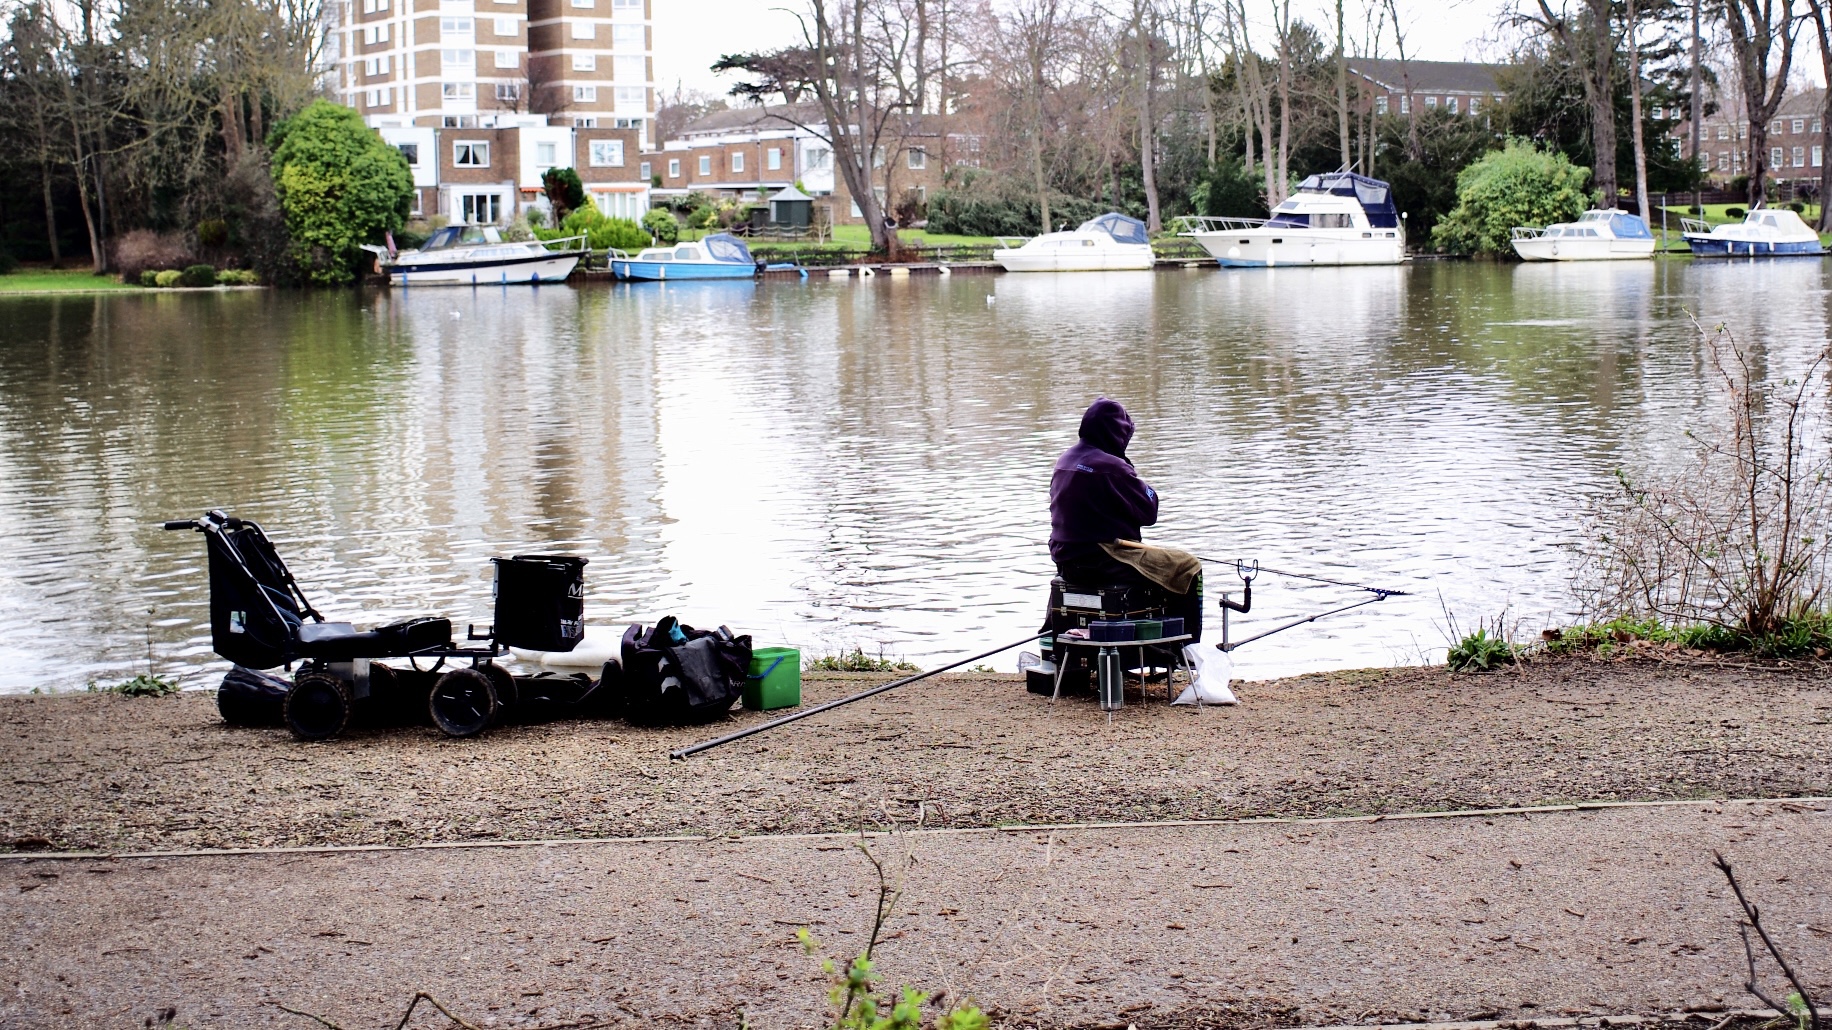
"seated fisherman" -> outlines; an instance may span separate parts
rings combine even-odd
[[[1134,584],[1159,586],[1167,594],[1167,614],[1184,619],[1185,631],[1199,641],[1201,632],[1200,564],[1191,554],[1140,544],[1142,527],[1156,524],[1159,497],[1140,477],[1124,453],[1134,433],[1134,424],[1120,402],[1101,397],[1086,410],[1080,425],[1079,442],[1066,451],[1055,464],[1050,487],[1051,534],[1049,546],[1052,558],[1065,582],[1092,586]]]

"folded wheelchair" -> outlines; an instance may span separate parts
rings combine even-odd
[[[397,721],[415,720],[420,713],[450,737],[469,737],[506,718],[523,702],[567,706],[581,705],[599,685],[586,677],[540,677],[520,680],[495,661],[514,647],[546,651],[569,651],[583,638],[583,557],[534,555],[496,558],[496,622],[480,632],[473,626],[462,644],[454,641],[450,619],[435,617],[410,618],[362,631],[349,622],[330,622],[313,607],[260,525],[213,509],[199,518],[165,522],[165,530],[194,530],[204,534],[208,559],[212,646],[222,658],[251,670],[298,667],[280,705],[283,722],[300,741],[325,740],[345,731],[360,706]],[[230,706],[223,705],[224,718],[239,722]]]

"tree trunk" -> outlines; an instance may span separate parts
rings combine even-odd
[[[1162,230],[1155,164],[1155,130],[1152,107],[1152,96],[1155,77],[1149,28],[1141,8],[1136,27],[1136,35],[1139,43],[1140,107],[1139,115],[1141,172],[1147,203],[1147,232],[1156,233]]]
[[[221,132],[226,166],[233,166],[240,157],[244,136],[240,117],[241,97],[239,91],[232,88],[225,88],[220,102]]]
[[[1637,36],[1638,29],[1635,0],[1628,0],[1625,32],[1627,36],[1631,95],[1632,141],[1638,214],[1652,226],[1647,189],[1647,168],[1642,111],[1642,92],[1640,78],[1640,63]]]
[[[1336,57],[1337,61],[1337,93],[1339,144],[1341,165],[1344,171],[1352,167],[1347,86],[1346,51],[1346,31],[1343,0],[1336,0],[1337,31]]]
[[[43,201],[48,241],[53,268],[61,267],[61,256],[56,223],[50,166],[48,162],[41,162],[41,176]]]
[[[1290,29],[1289,4],[1288,0],[1284,6],[1279,26],[1278,52],[1279,64],[1278,91],[1280,106],[1280,118],[1277,165],[1277,176],[1282,200],[1289,180],[1290,108],[1290,80],[1293,74],[1290,47]]]
[[[1822,233],[1832,231],[1832,89],[1827,89],[1823,97],[1820,187],[1819,191],[1820,213],[1817,229]],[[1818,36],[1822,61],[1822,74],[1832,77],[1832,23],[1828,19],[1827,5],[1831,0],[1809,0],[1809,8]],[[1827,82],[1832,85],[1832,78],[1827,78]]]
[[[1748,150],[1749,166],[1748,203],[1751,208],[1765,200],[1768,165],[1768,124],[1784,97],[1791,66],[1796,27],[1792,0],[1779,0],[1778,9],[1775,0],[1728,0],[1723,9],[1749,125]],[[1783,49],[1778,63],[1772,70],[1768,64],[1772,46],[1778,39]]]
[[[249,96],[248,123],[248,143],[252,146],[263,146],[265,137],[264,124],[263,98],[261,92],[257,90]]]
[[[1593,152],[1593,175],[1600,195],[1600,206],[1609,210],[1617,207],[1618,181],[1616,162],[1617,137],[1614,119],[1613,68],[1615,53],[1613,35],[1610,26],[1610,0],[1590,0],[1592,24],[1592,55],[1586,79],[1586,91],[1591,109]]]
[[[1691,19],[1692,36],[1690,49],[1689,96],[1690,158],[1696,162],[1700,159],[1702,131],[1702,112],[1701,51],[1702,46],[1701,27],[1701,7],[1703,0],[1693,0]],[[1709,170],[1708,163],[1701,168],[1701,173]]]

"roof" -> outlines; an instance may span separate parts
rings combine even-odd
[[[1794,94],[1784,99],[1776,111],[1776,116],[1790,116],[1794,117],[1823,115],[1825,108],[1825,88],[1812,88]]]
[[[1420,61],[1402,61],[1385,59],[1351,59],[1348,63],[1348,70],[1392,91],[1403,91],[1409,82],[1412,92],[1441,92],[1483,94],[1497,94],[1501,92],[1496,83],[1496,75],[1508,65],[1459,62]]]
[[[780,201],[810,201],[814,199],[791,185],[769,197],[768,200],[773,203]]]
[[[768,131],[801,130],[802,125],[825,132],[826,117],[819,103],[805,102],[792,105],[749,105],[710,113],[683,128],[679,135],[687,138],[745,131]],[[905,136],[940,135],[940,127],[928,116],[909,116]],[[887,135],[896,136],[896,125],[887,126]]]

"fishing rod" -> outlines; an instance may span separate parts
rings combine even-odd
[[[777,727],[858,701],[1000,653],[1036,640],[1047,634],[1047,630],[928,671],[910,676],[846,697],[829,702],[704,742],[675,750],[669,753],[672,760],[683,760],[691,756]]]
[[[1369,586],[1260,566],[1256,559],[1252,564],[1256,574],[1261,572],[1319,583],[1366,591],[1383,596],[1412,596],[1409,592]],[[1196,555],[1199,561],[1223,565],[1234,565],[1242,574],[1243,579],[1251,578],[1245,573],[1245,561],[1240,559],[1230,560],[1217,559]]]
[[[1244,559],[1226,561],[1197,555],[1198,560],[1221,565],[1232,564],[1243,583],[1243,600],[1235,603],[1225,591],[1219,598],[1221,610],[1221,642],[1215,646],[1219,650],[1228,653],[1243,645],[1289,629],[1383,600],[1391,596],[1411,596],[1409,592],[1373,587],[1262,566],[1256,558],[1250,564]],[[1309,616],[1304,616],[1238,641],[1230,639],[1230,612],[1245,614],[1251,610],[1251,582],[1261,573],[1265,573],[1369,592],[1371,597]]]

